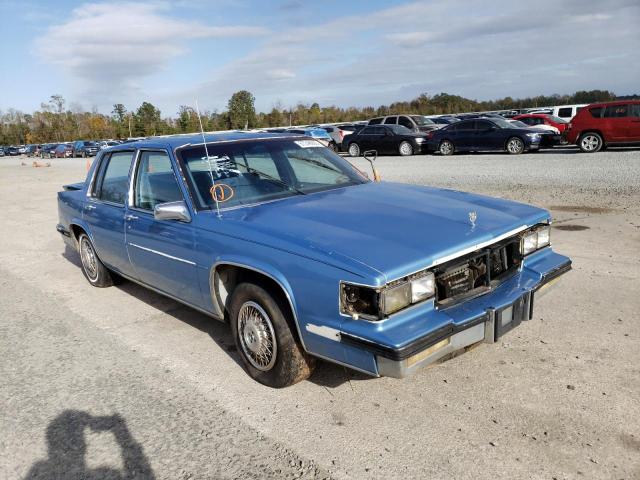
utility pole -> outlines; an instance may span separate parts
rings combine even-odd
[[[129,112],[128,118],[129,134],[129,138],[133,137],[132,136],[131,123],[131,112]]]

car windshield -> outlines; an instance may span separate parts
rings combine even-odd
[[[192,195],[199,209],[212,209],[216,207],[216,198],[220,208],[238,207],[298,195],[365,183],[369,180],[345,160],[312,139],[274,139],[270,140],[232,142],[207,144],[207,153],[203,146],[187,147],[178,151],[179,160],[185,172]]]
[[[520,121],[516,120],[512,120],[510,123],[514,126],[520,128],[528,128],[530,127],[526,124]]]
[[[408,134],[412,133],[412,131],[406,127],[401,125],[387,125],[387,128],[390,128],[396,134],[401,135]]]
[[[411,117],[415,122],[418,126],[433,125],[435,125],[433,121],[423,116],[417,115],[415,115]]]

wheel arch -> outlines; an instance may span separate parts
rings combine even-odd
[[[305,351],[307,351],[300,328],[295,300],[291,287],[285,277],[279,272],[268,266],[262,265],[257,266],[238,259],[217,261],[211,268],[209,275],[209,290],[216,315],[228,323],[228,305],[236,286],[244,282],[250,282],[261,286],[271,294],[285,311],[289,314],[288,318],[294,323],[292,332]]]

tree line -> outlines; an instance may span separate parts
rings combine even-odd
[[[223,112],[202,111],[199,117],[195,107],[182,105],[174,117],[163,117],[160,110],[151,103],[144,101],[137,109],[129,110],[121,103],[114,104],[110,114],[100,113],[96,110],[88,112],[73,104],[69,105],[61,95],[52,95],[48,101],[41,104],[40,109],[30,114],[13,109],[0,113],[0,145],[59,142],[81,139],[95,140],[99,139],[140,137],[169,134],[196,132],[200,130],[200,121],[205,131],[272,127],[357,121],[394,113],[406,113],[427,115],[540,107],[553,105],[591,103],[618,99],[613,92],[606,90],[579,91],[569,95],[538,96],[516,99],[509,97],[488,101],[479,101],[445,93],[430,95],[424,93],[409,101],[394,102],[388,105],[357,107],[320,106],[317,102],[311,104],[299,103],[287,109],[278,103],[268,112],[255,112],[255,98],[251,92],[242,90],[233,94]],[[618,98],[640,98],[637,94]]]

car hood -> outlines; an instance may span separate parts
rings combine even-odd
[[[370,183],[300,196],[224,212],[219,226],[225,229],[225,234],[237,236],[329,263],[358,274],[374,275],[383,282],[403,276],[455,256],[460,252],[548,219],[548,212],[539,208],[507,200],[444,189],[385,182]],[[469,220],[475,211],[475,224]]]

